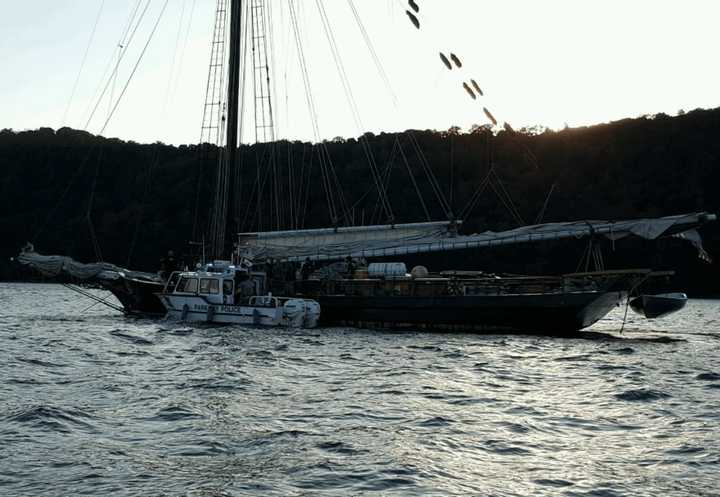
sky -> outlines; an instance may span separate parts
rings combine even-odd
[[[302,78],[288,0],[267,0],[272,17],[268,35],[271,41],[271,81],[275,124],[279,138],[316,140],[356,136],[361,133],[413,129],[444,129],[489,123],[482,108],[517,129],[526,126],[573,127],[662,112],[673,115],[680,110],[720,107],[720,67],[718,63],[720,0],[418,0],[420,30],[409,21],[404,0],[294,0],[316,116],[314,127]],[[200,140],[216,0],[37,0],[30,2],[4,2],[0,25],[0,127],[18,130],[66,126],[138,142],[196,143]],[[347,97],[322,23],[319,5],[324,7],[353,99]],[[387,75],[388,85],[379,72],[352,11],[353,4]],[[248,103],[242,141],[248,143],[255,141],[252,106]],[[447,70],[438,53],[455,53],[463,63],[462,69]],[[473,101],[461,86],[472,78],[476,80],[485,95]]]

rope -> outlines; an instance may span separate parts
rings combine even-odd
[[[178,66],[178,78],[176,82],[180,79],[184,62],[184,56],[187,50],[190,34],[193,23],[197,0],[193,0],[189,14],[189,18],[186,31],[182,50],[180,53],[180,60]],[[175,88],[172,93],[175,94]]]
[[[625,306],[624,316],[623,318],[621,327],[619,331],[620,334],[623,334],[627,319],[629,306],[630,296],[630,292],[628,292],[628,295],[626,299]]]
[[[140,227],[143,220],[147,199],[151,189],[153,172],[159,161],[159,145],[155,144],[155,156],[151,161],[147,172],[145,186],[140,206],[140,211],[135,226],[128,253],[126,266],[129,267],[131,264],[131,260],[139,235]]]
[[[376,51],[371,39],[357,10],[353,0],[347,0],[359,29],[360,29],[362,35],[365,43],[369,51],[378,72],[392,98],[394,104],[397,106],[398,102],[397,96],[391,84],[386,71]]]
[[[90,48],[92,45],[100,19],[105,6],[106,0],[102,0],[101,4],[96,17],[81,63],[80,68],[77,75],[69,98],[65,108],[61,122],[61,128],[65,125],[70,108],[78,87],[80,79],[86,63]]]
[[[180,20],[178,26],[177,32],[171,65],[162,109],[162,113],[164,114],[168,105],[173,84],[173,77],[175,74],[175,69],[180,43],[186,8],[187,0],[183,0],[181,9]]]
[[[525,221],[520,214],[510,194],[502,182],[494,167],[491,170],[498,186],[500,187],[502,193],[505,197],[505,200],[501,199],[510,212],[514,218],[517,223],[521,226],[526,225]],[[494,187],[494,185],[491,185],[498,195],[501,196]]]
[[[157,18],[150,34],[122,90],[112,109],[99,133],[99,134],[103,134],[106,128],[118,107],[130,84],[146,52],[149,45],[152,40],[168,4],[170,0],[165,0],[162,8]]]
[[[400,142],[399,138],[396,135],[396,142],[405,166],[409,176],[412,184],[421,204],[422,209],[427,221],[430,222],[431,218],[422,194],[419,188],[416,180],[411,170],[409,162]]]
[[[340,77],[342,85],[357,127],[361,136],[359,140],[361,144],[368,163],[370,167],[373,178],[379,194],[381,203],[389,221],[393,222],[394,218],[388,197],[381,180],[381,176],[375,158],[364,131],[359,112],[345,68],[340,55],[331,24],[324,7],[322,0],[316,0],[315,2],[319,12],[328,43],[330,47],[335,65]]]
[[[389,191],[389,182],[394,164],[394,161],[397,154],[397,148],[395,142],[390,154],[389,158],[381,179],[383,183],[386,193]],[[379,218],[378,225],[381,221],[380,217],[381,213],[381,207],[379,203],[375,205],[371,219],[372,220],[371,224],[377,224],[373,221],[377,218],[378,220]]]
[[[329,169],[334,169],[328,152],[325,145],[320,138],[319,126],[317,120],[317,114],[313,95],[310,86],[308,65],[305,56],[295,5],[295,1],[291,0],[288,4],[293,32],[297,46],[298,56],[309,113],[315,139],[319,149],[318,156],[323,187],[330,216],[333,225],[337,225],[340,218],[331,186],[330,174]],[[337,191],[341,192],[342,188]]]
[[[102,254],[92,219],[92,211],[94,204],[94,200],[100,168],[101,168],[103,152],[104,148],[101,148],[99,153],[92,184],[86,214],[86,220],[88,223],[91,240],[95,253],[96,258],[101,262],[103,261]]]
[[[126,38],[143,0],[137,0],[137,1],[125,26],[122,30],[121,35],[110,56],[104,69],[101,77],[95,90],[88,106],[85,110],[84,115],[89,115],[92,107],[92,102],[95,102],[103,87],[103,83],[110,72],[109,72],[113,66],[113,64],[117,62],[115,48],[128,45],[126,42]]]
[[[537,216],[535,220],[534,224],[541,224],[543,220],[545,215],[551,198],[556,188],[557,184],[555,181],[551,186],[551,187],[545,200],[543,206]]]
[[[145,16],[151,2],[151,0],[148,0],[146,3],[138,21],[135,25],[130,36],[125,44],[120,44],[121,50],[117,61],[113,70],[96,102],[95,106],[90,114],[84,127],[84,131],[88,129],[93,118],[102,100],[113,81],[114,76],[117,72],[120,64],[133,40],[136,33]],[[108,121],[112,114],[111,110]]]
[[[117,311],[125,313],[125,310],[121,307],[111,303],[107,302],[107,299],[102,299],[85,290],[82,289],[74,285],[68,284],[62,284],[62,286],[82,295],[90,299],[95,301],[96,303],[100,303],[108,307]]]
[[[416,154],[434,193],[442,209],[448,220],[452,220],[453,216],[450,206],[428,161],[420,146],[420,145],[414,133],[411,130],[408,134],[409,140]]]
[[[471,213],[477,205],[482,195],[488,187],[490,181],[491,171],[489,171],[486,175],[484,179],[475,191],[466,205],[461,212],[459,218],[464,222],[466,221]]]

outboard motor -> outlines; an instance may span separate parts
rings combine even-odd
[[[304,301],[301,299],[289,299],[283,306],[283,318],[287,326],[295,328],[302,327],[304,324],[306,311]]]
[[[319,303],[314,300],[305,299],[304,302],[305,312],[303,326],[307,328],[313,328],[317,327],[320,318],[321,310]]]

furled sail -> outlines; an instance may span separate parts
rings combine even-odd
[[[502,232],[487,231],[483,233],[468,235],[457,235],[457,224],[448,222],[407,224],[391,226],[352,227],[344,228],[252,233],[239,234],[239,248],[241,255],[256,258],[271,258],[276,260],[293,261],[313,260],[318,261],[339,260],[348,257],[384,257],[498,246],[540,241],[599,236],[617,240],[631,236],[652,240],[664,237],[679,236],[691,242],[700,252],[701,257],[706,256],[696,229],[707,222],[716,220],[715,215],[704,213],[694,213],[653,219],[643,219],[620,221],[604,221],[594,220],[552,223],[526,226]]]
[[[42,255],[36,252],[31,244],[28,244],[17,257],[18,262],[35,270],[47,277],[69,276],[81,280],[101,279],[108,280],[114,280],[121,276],[142,280],[162,282],[159,276],[155,274],[129,270],[106,262],[100,262],[84,264],[76,261],[70,257],[55,255]]]

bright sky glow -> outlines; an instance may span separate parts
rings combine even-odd
[[[399,0],[354,0],[395,91],[397,102],[379,76],[346,0],[324,1],[363,122],[356,126],[333,61],[314,0],[295,0],[300,13],[302,38],[316,104],[321,138],[355,136],[364,131],[462,127],[487,123],[482,110],[484,106],[516,128],[538,124],[555,128],[590,124],[646,114],[720,106],[720,67],[718,63],[720,4],[717,0],[530,0],[419,0],[421,29],[416,31],[405,15],[406,2]],[[39,0],[7,3],[0,18],[0,128],[28,129],[66,125],[83,130],[100,91],[109,80],[107,91],[87,129],[95,134],[102,129],[111,107],[110,98],[117,99],[165,1],[151,0],[145,17],[114,78],[107,77],[120,52],[117,45],[139,0],[106,0],[73,100],[69,100],[102,0]],[[104,134],[143,142],[196,143],[199,138],[216,1],[212,0],[170,0],[146,54]],[[286,0],[271,0],[273,16],[275,112],[280,137],[314,139],[298,64]],[[438,52],[455,52],[464,62],[463,72],[446,70],[439,58]],[[486,94],[475,102],[462,90],[462,81],[473,77]],[[253,132],[246,130],[243,141],[253,141]]]

